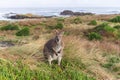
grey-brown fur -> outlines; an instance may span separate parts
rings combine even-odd
[[[56,31],[56,36],[52,39],[49,40],[44,46],[43,53],[45,58],[45,60],[46,58],[51,66],[51,62],[54,60],[58,60],[58,65],[60,65],[63,54],[63,52],[64,44],[62,40],[63,32],[60,32]]]

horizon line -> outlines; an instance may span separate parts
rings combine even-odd
[[[116,8],[120,8],[120,6],[68,6],[70,7],[64,6],[52,6],[48,7],[40,6],[38,7],[0,7],[1,8],[81,8],[79,7],[84,8],[89,8],[87,7],[94,8],[112,8],[110,7],[114,8],[112,7]]]

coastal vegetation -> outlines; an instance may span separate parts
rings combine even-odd
[[[97,21],[96,20],[92,20],[88,25],[97,25]]]
[[[120,15],[89,15],[85,15],[83,16],[77,16],[63,17],[46,18],[28,19],[13,21],[0,21],[0,80],[62,80],[115,80],[119,80],[120,78],[120,28],[119,19],[118,19],[116,24],[116,20],[110,21],[117,18],[115,17]],[[64,53],[62,62],[60,66],[57,65],[56,61],[53,62],[51,66],[49,66],[47,62],[44,60],[42,52],[45,42],[49,40],[50,38],[54,37],[56,29],[65,31],[63,38],[63,40],[65,44]],[[4,40],[6,45],[7,45],[11,43],[15,45],[12,46],[1,46],[1,43],[2,45]]]

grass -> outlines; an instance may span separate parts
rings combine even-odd
[[[94,78],[90,77],[89,77],[83,73],[82,73],[80,69],[78,70],[79,69],[72,67],[77,65],[72,65],[72,64],[64,60],[63,60],[62,64],[63,62],[62,66],[63,64],[62,68],[56,65],[52,65],[50,68],[50,66],[45,64],[46,63],[40,62],[37,66],[39,67],[35,70],[31,70],[28,65],[21,63],[23,62],[18,61],[15,63],[10,62],[2,60],[1,58],[0,60],[0,66],[1,64],[0,68],[1,72],[0,73],[0,79],[3,80],[34,80],[32,79],[37,80],[62,80],[60,79],[65,80],[69,80],[67,79],[72,80],[95,80]]]
[[[88,22],[88,25],[97,25],[97,21],[96,20],[92,20],[89,24]]]
[[[82,23],[82,20],[78,17],[74,19],[73,22],[73,23],[77,24]]]
[[[29,28],[30,35],[28,36],[23,36],[19,37],[14,34],[17,32],[16,30],[12,31],[11,30],[5,31],[0,30],[0,35],[1,41],[7,40],[6,41],[10,40],[15,42],[15,46],[6,48],[0,48],[0,80],[62,80],[104,80],[102,79],[115,80],[120,79],[119,73],[120,69],[119,61],[120,45],[119,39],[116,38],[116,36],[112,36],[113,34],[118,35],[119,27],[120,26],[114,27],[117,25],[119,25],[119,23],[115,23],[107,22],[107,21],[112,18],[116,16],[114,15],[108,15],[104,16],[98,15],[95,15],[91,16],[80,16],[80,21],[82,20],[82,23],[78,21],[77,24],[73,22],[76,18],[79,18],[79,16],[77,17],[55,18],[44,18],[32,20],[24,20],[12,22],[12,24],[15,24],[19,26],[20,30],[24,28],[24,26],[30,27]],[[55,33],[55,28],[58,23],[62,23],[56,28],[59,29],[66,31],[63,37],[63,40],[65,44],[64,53],[62,61],[61,66],[57,66],[57,61],[53,61],[52,66],[49,66],[47,62],[43,60],[42,50],[45,43],[47,41],[51,38],[54,37]],[[96,20],[97,24],[96,26],[94,25],[88,25],[88,23],[93,20]],[[93,40],[86,39],[85,33],[91,34],[88,36],[92,37]],[[5,22],[4,23],[0,21],[0,26],[5,26],[10,23]],[[40,38],[35,39],[34,38],[33,40],[34,36],[38,36]],[[113,37],[109,37],[105,34],[108,34]],[[54,29],[49,29],[51,25]],[[100,39],[101,40],[96,40],[96,39]]]
[[[8,24],[8,25],[1,27],[1,30],[7,30],[5,31],[10,30],[19,30],[19,27],[16,25],[12,24]]]
[[[109,21],[113,22],[118,23],[120,22],[120,16],[117,16],[113,18]]]
[[[120,62],[120,58],[114,55],[113,55],[109,57],[108,58],[107,63],[103,64],[102,66],[108,70],[110,72],[116,74],[116,76],[119,76],[120,67],[119,62]]]
[[[20,30],[16,33],[16,36],[26,36],[30,35],[30,31],[28,27],[26,27]]]
[[[100,34],[93,32],[89,33],[88,36],[89,40],[101,40],[102,38],[102,36]]]
[[[54,29],[63,29],[64,27],[64,26],[62,22],[58,22],[54,25],[50,25],[46,28],[53,30]]]
[[[115,27],[113,28],[120,29],[120,25],[115,25],[117,26],[113,26]]]
[[[90,37],[90,34],[91,34],[91,36],[93,35],[94,32],[94,38],[96,33],[96,36],[99,36],[100,37],[101,36],[101,39],[102,37],[114,37],[115,39],[119,39],[119,35],[120,35],[120,33],[119,33],[119,29],[118,29],[119,28],[118,26],[112,27],[112,26],[105,22],[95,27],[96,27],[90,30],[90,32],[88,33],[89,36],[88,37]],[[92,33],[92,34],[91,33]]]

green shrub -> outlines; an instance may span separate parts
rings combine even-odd
[[[120,39],[120,33],[118,31],[117,36],[117,38]]]
[[[109,37],[114,37],[118,36],[119,31],[115,28],[110,26],[108,23],[104,23],[102,24],[101,24],[95,27],[93,30],[98,33],[104,36]]]
[[[109,26],[108,23],[103,23],[99,25],[94,28],[95,32],[96,31],[104,30],[104,27]]]
[[[89,34],[91,32],[96,32],[97,33],[102,36],[107,37],[112,37],[116,39],[120,39],[120,25],[119,25],[112,27],[107,23],[105,22],[97,26],[91,30],[90,31],[89,33],[88,32],[89,35],[90,36],[92,35],[92,37],[90,37],[88,38],[90,39],[94,36],[95,36],[95,34],[93,35],[93,33],[91,34]]]
[[[30,32],[29,28],[26,27],[24,28],[23,29],[18,31],[16,34],[18,36],[27,36],[31,33]]]
[[[70,33],[69,31],[65,31],[64,34],[65,35],[67,36],[71,34]]]
[[[64,27],[62,23],[57,23],[57,26],[56,24],[55,29],[62,29]]]
[[[120,67],[114,67],[113,70],[115,72],[119,72],[120,71]]]
[[[116,56],[111,56],[113,57],[108,58],[107,63],[103,64],[102,66],[105,68],[110,69],[108,70],[116,72],[120,70],[120,67],[115,65],[118,63],[119,65],[120,59],[120,58]]]
[[[103,29],[107,32],[114,32],[116,29],[110,26],[105,26]]]
[[[58,22],[55,26],[48,26],[49,29],[63,29],[64,25],[62,23]]]
[[[64,18],[61,17],[56,19],[58,20],[56,21],[60,22],[64,22],[65,21]]]
[[[19,27],[18,26],[13,24],[12,26],[12,24],[8,24],[8,25],[1,27],[1,30],[19,30]]]
[[[111,69],[113,67],[113,63],[108,63],[101,65],[105,68]]]
[[[97,24],[96,20],[92,20],[88,25],[97,25]]]
[[[82,23],[81,19],[78,17],[74,19],[73,22],[73,23],[77,24]]]
[[[90,40],[101,40],[102,38],[103,37],[99,34],[95,32],[92,32],[88,34],[89,41]]]
[[[113,28],[120,29],[120,25],[115,25],[117,26],[113,26],[115,27]]]
[[[110,64],[111,63],[119,63],[120,62],[120,58],[116,56],[112,57],[109,59]]]
[[[115,23],[120,22],[120,16],[117,16],[113,18],[109,21],[112,22],[117,22]]]

